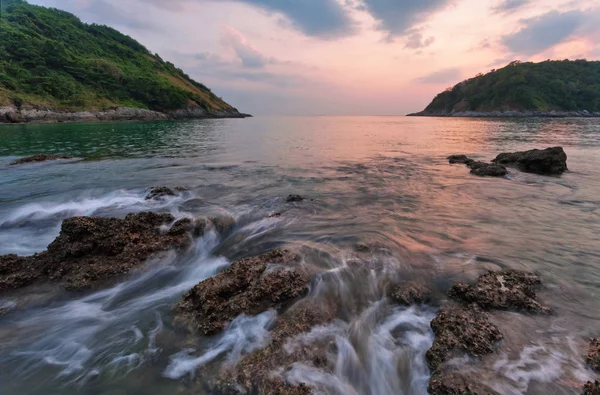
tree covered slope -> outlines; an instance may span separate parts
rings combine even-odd
[[[507,66],[484,75],[480,75],[462,82],[437,95],[430,105],[421,113],[414,115],[449,115],[462,112],[527,111],[548,112],[553,111],[572,112],[577,111],[600,112],[600,62],[596,61],[577,60],[573,61],[565,60],[563,61],[546,61],[539,63],[527,63],[513,62]]]
[[[24,104],[58,110],[103,110],[114,107],[130,107],[165,112],[188,108],[204,109],[207,113],[217,112],[238,113],[235,109],[214,94],[205,86],[193,80],[170,62],[166,62],[133,39],[109,27],[83,23],[76,16],[60,10],[31,5],[22,0],[4,0],[0,29],[0,106],[16,105],[19,109]]]

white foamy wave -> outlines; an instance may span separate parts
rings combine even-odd
[[[244,315],[237,317],[228,327],[217,343],[206,350],[200,355],[196,357],[192,355],[197,350],[187,349],[182,351],[172,356],[169,364],[163,375],[172,379],[177,379],[189,375],[194,376],[195,371],[200,367],[222,355],[227,353],[225,363],[229,365],[235,365],[240,359],[243,354],[251,353],[252,351],[263,348],[268,345],[270,338],[270,334],[269,329],[273,323],[276,317],[276,312],[271,310],[257,316],[251,317]]]

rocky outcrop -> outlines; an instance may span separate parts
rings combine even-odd
[[[577,111],[526,111],[509,110],[505,111],[491,111],[487,112],[477,111],[425,111],[409,114],[406,116],[439,117],[452,117],[475,118],[531,118],[535,117],[550,118],[565,118],[570,117],[591,118],[600,117],[600,112],[594,112],[585,110]]]
[[[476,284],[472,285],[464,283],[460,283],[453,286],[449,292],[449,296],[453,299],[468,304],[475,304],[484,309],[495,309],[521,311],[536,313],[549,313],[550,309],[541,305],[537,300],[536,289],[541,286],[541,280],[536,276],[532,274],[513,270],[506,270],[498,272],[489,272],[479,277]]]
[[[237,261],[224,271],[218,275],[202,282],[189,291],[178,304],[175,309],[177,321],[185,324],[193,331],[198,331],[206,335],[213,335],[224,329],[234,318],[241,314],[256,315],[270,309],[281,309],[306,294],[308,290],[309,277],[307,273],[293,264],[300,258],[295,254],[286,250],[275,250],[265,254]]]
[[[567,156],[562,147],[555,147],[542,150],[535,149],[527,151],[510,153],[503,153],[497,156],[493,161],[494,163],[517,167],[520,171],[541,174],[552,174],[550,175],[561,174],[568,170],[567,165]]]
[[[436,371],[445,362],[452,358],[459,352],[465,352],[471,356],[478,357],[493,353],[496,348],[496,342],[502,340],[503,336],[495,325],[489,319],[488,315],[475,305],[463,308],[442,310],[431,323],[431,327],[435,335],[435,339],[432,346],[426,353],[426,358],[428,365],[432,371]]]
[[[296,195],[292,194],[287,197],[286,202],[290,203],[295,202],[301,202],[305,199],[302,196],[298,195]]]
[[[582,395],[600,395],[600,383],[597,379],[596,381],[592,382],[591,381],[585,384],[583,392]]]
[[[32,163],[36,163],[40,162],[57,160],[62,159],[73,159],[73,157],[65,155],[54,155],[39,154],[19,159],[10,163],[10,165],[18,165]]]
[[[174,196],[176,196],[176,192],[171,189],[165,186],[159,186],[155,187],[151,187],[145,199],[148,200],[159,200],[165,197]]]
[[[473,162],[473,159],[471,159],[467,156],[462,154],[457,154],[459,155],[452,155],[447,158],[448,159],[450,164],[467,164]]]
[[[482,383],[475,380],[467,380],[463,377],[457,374],[435,374],[430,380],[428,388],[428,393],[431,395],[499,395],[498,393],[488,388]]]
[[[596,338],[591,341],[586,361],[589,366],[593,369],[600,371],[600,339]]]
[[[421,284],[417,282],[409,282],[411,283],[402,284],[395,287],[390,295],[391,300],[396,303],[403,306],[408,306],[427,303],[431,301],[432,297],[431,291]]]
[[[507,169],[503,166],[497,164],[478,161],[473,160],[465,155],[452,155],[447,158],[450,164],[464,164],[471,169],[471,174],[483,177],[503,177],[508,174]]]
[[[37,283],[56,282],[71,290],[80,290],[98,285],[105,281],[128,272],[158,254],[169,250],[184,248],[192,242],[192,236],[201,236],[210,225],[207,219],[183,219],[176,222],[166,231],[160,229],[172,223],[175,219],[172,215],[144,212],[137,214],[129,214],[125,219],[100,217],[75,217],[63,221],[60,235],[51,243],[46,251],[29,257],[21,257],[14,255],[0,256],[0,291],[20,288]]]
[[[12,106],[0,107],[0,123],[52,123],[85,122],[126,121],[130,120],[141,121],[149,121],[181,119],[224,118],[244,118],[251,115],[239,113],[237,110],[225,111],[207,111],[199,107],[194,107],[173,111],[167,113],[135,108],[119,107],[101,111],[89,110],[91,111],[66,111],[36,106],[25,105],[19,108],[13,105]]]

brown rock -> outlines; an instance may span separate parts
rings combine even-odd
[[[186,220],[179,221],[166,233],[162,233],[158,227],[172,222],[174,218],[169,214],[159,214],[145,212],[137,214],[130,214],[124,219],[100,217],[75,217],[63,221],[60,235],[51,243],[46,251],[30,257],[19,257],[15,255],[0,256],[0,290],[14,289],[41,282],[59,282],[68,289],[81,289],[93,286],[108,279],[127,272],[158,253],[187,246],[192,241],[188,232],[200,233]]]
[[[172,196],[176,196],[176,193],[171,189],[165,186],[159,186],[155,187],[152,187],[146,197],[146,200],[159,200],[165,198],[163,197]]]
[[[473,162],[473,160],[469,158],[465,155],[452,155],[447,158],[448,159],[450,164],[467,164]]]
[[[494,164],[486,164],[483,166],[476,166],[472,168],[470,173],[477,176],[484,177],[505,177],[508,173],[507,169],[503,166]],[[477,163],[482,163],[481,161]]]
[[[560,174],[568,170],[567,165],[567,156],[562,147],[555,147],[542,150],[533,149],[529,151],[509,153],[503,153],[497,156],[493,161],[495,163],[514,166],[522,171],[541,174]]]
[[[472,356],[478,357],[492,353],[495,349],[496,342],[503,339],[503,336],[495,325],[490,321],[488,315],[474,305],[466,308],[442,310],[431,323],[431,327],[435,335],[435,339],[433,344],[426,354],[427,363],[432,371],[437,370],[443,363],[452,358],[456,352],[465,352]]]
[[[479,277],[475,285],[471,285],[464,283],[460,283],[453,286],[449,292],[449,296],[454,299],[469,304],[474,303],[485,309],[495,309],[524,311],[536,313],[549,313],[550,309],[541,305],[537,300],[536,290],[541,284],[541,280],[536,276],[532,274],[513,270],[506,270],[499,272],[489,272]]]
[[[600,395],[600,383],[597,379],[593,382],[589,382],[585,384],[584,389],[582,395]]]
[[[72,156],[62,155],[51,155],[39,154],[33,156],[22,158],[12,162],[10,165],[18,165],[22,164],[42,162],[47,161],[63,159],[72,159]]]
[[[398,304],[405,306],[411,306],[411,305],[427,303],[431,300],[432,296],[430,291],[427,288],[420,284],[413,282],[397,286],[392,292],[390,296],[393,301]]]
[[[302,196],[298,195],[289,195],[286,200],[286,202],[290,203],[293,202],[301,202],[305,199]]]
[[[256,315],[271,308],[280,309],[295,300],[305,295],[308,290],[309,276],[304,270],[289,266],[298,260],[298,256],[286,250],[275,250],[268,253],[255,257],[239,260],[217,276],[206,280],[197,285],[183,297],[176,307],[177,320],[189,324],[193,330],[197,330],[207,335],[213,335],[225,328],[231,320],[243,313],[250,315]],[[269,268],[269,264],[281,264],[284,268]]]
[[[600,339],[596,338],[591,341],[586,361],[589,366],[595,370],[600,371]]]
[[[472,382],[467,381],[464,377],[456,374],[435,374],[430,380],[428,388],[428,393],[431,395],[499,395],[498,393],[486,387],[483,383],[474,381]]]

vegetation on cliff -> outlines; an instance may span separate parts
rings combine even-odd
[[[83,23],[76,16],[60,10],[31,5],[22,0],[4,0],[0,25],[0,106],[13,104],[18,107],[28,104],[56,109],[75,110],[87,109],[102,110],[112,107],[122,106],[166,112],[189,107],[200,107],[208,111],[233,111],[232,107],[214,94],[209,88],[193,80],[170,62],[166,62],[133,39],[109,27]]]
[[[573,60],[564,60],[562,61],[546,61],[539,63],[523,63],[516,61],[503,68],[466,80],[437,95],[431,104],[424,110],[423,114],[448,114],[454,112],[475,111],[479,112],[502,111],[583,111],[596,112],[600,111],[600,61]]]

